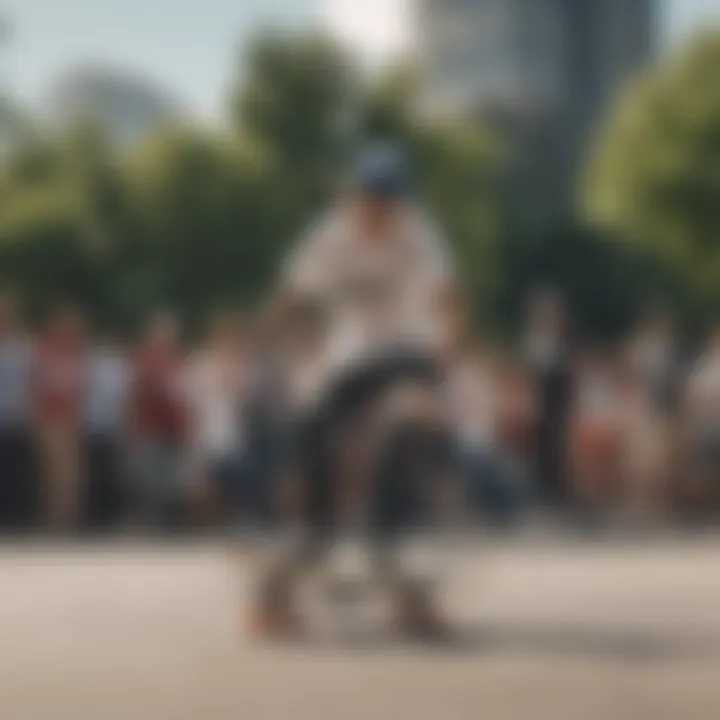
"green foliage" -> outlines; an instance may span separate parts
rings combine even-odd
[[[96,309],[101,317],[108,310],[109,292],[104,280],[114,245],[113,238],[109,235],[113,201],[112,195],[121,189],[115,184],[112,160],[103,155],[101,136],[87,129],[78,129],[54,142],[34,139],[18,147],[8,160],[0,184],[0,280],[24,290],[33,304],[41,307],[59,297],[68,298]]]
[[[590,218],[637,248],[651,262],[655,263],[689,299],[688,314],[701,314],[717,307],[720,300],[720,81],[720,33],[716,30],[701,35],[682,53],[629,88],[617,105],[600,138],[589,174],[585,204]]]
[[[499,177],[503,166],[501,148],[478,126],[443,126],[434,128],[422,127],[415,129],[413,140],[418,167],[418,176],[421,180],[421,194],[437,218],[454,247],[460,277],[472,306],[475,317],[480,320],[490,299],[498,292],[500,284],[506,279],[505,269],[500,265],[499,246],[504,224],[503,201],[499,194],[500,182]],[[485,321],[493,319],[484,316]]]
[[[273,155],[285,184],[284,191],[288,212],[300,213],[306,205],[320,202],[332,189],[352,142],[356,82],[349,65],[340,49],[326,38],[302,35],[283,37],[268,34],[257,37],[248,54],[248,71],[240,80],[232,96],[232,120],[237,132],[268,149]]]
[[[233,92],[231,131],[224,133],[191,126],[167,127],[132,150],[106,142],[101,127],[78,126],[57,137],[34,136],[21,143],[8,159],[0,180],[0,281],[14,285],[40,309],[58,299],[73,299],[89,309],[97,322],[119,327],[135,325],[151,308],[175,308],[195,326],[211,308],[252,305],[266,292],[289,242],[338,190],[343,168],[364,138],[395,138],[406,146],[419,178],[419,191],[432,208],[457,249],[461,270],[476,306],[482,306],[498,277],[496,240],[501,217],[493,179],[502,163],[497,147],[480,127],[420,126],[414,119],[414,83],[410,71],[394,71],[364,87],[335,45],[318,38],[261,36],[252,47],[246,73]]]
[[[598,229],[589,230],[573,217],[541,232],[524,228],[519,213],[505,203],[507,163],[503,147],[477,122],[453,124],[421,123],[415,110],[416,79],[411,69],[399,67],[363,83],[336,46],[322,38],[261,36],[253,43],[232,93],[230,128],[226,133],[190,126],[166,128],[131,151],[106,142],[102,127],[78,126],[59,136],[44,136],[8,108],[0,121],[13,130],[0,177],[0,284],[12,284],[39,309],[58,299],[73,299],[89,309],[99,323],[122,327],[136,324],[152,307],[169,306],[182,312],[194,325],[212,308],[253,304],[263,296],[292,238],[337,190],[348,161],[365,139],[393,139],[405,145],[415,170],[419,192],[453,243],[460,273],[476,314],[500,328],[514,327],[527,289],[546,282],[559,286],[569,297],[576,320],[595,334],[617,334],[648,301],[672,299],[688,319],[698,319],[720,308],[720,59],[720,33],[702,35],[686,52],[641,79],[622,96],[599,138],[585,189],[585,210]]]
[[[273,167],[255,145],[232,139],[207,136],[196,131],[180,129],[153,139],[131,158],[125,172],[129,208],[136,231],[136,243],[128,257],[127,282],[140,308],[167,303],[191,318],[200,316],[213,307],[244,304],[253,301],[268,283],[280,253],[282,241],[277,217],[273,212]]]

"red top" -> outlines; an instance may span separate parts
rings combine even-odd
[[[40,342],[37,348],[35,359],[35,399],[37,414],[40,420],[63,423],[74,423],[78,421],[82,389],[83,373],[81,349],[77,343],[58,339],[49,339]]]
[[[187,419],[187,410],[182,385],[182,365],[180,359],[174,355],[145,349],[139,353],[136,359],[133,389],[136,429],[141,437],[161,438],[171,440],[181,440],[185,432]]]

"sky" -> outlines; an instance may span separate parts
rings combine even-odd
[[[57,74],[78,65],[93,62],[144,74],[170,92],[179,102],[204,118],[216,118],[222,113],[229,83],[245,40],[258,26],[291,28],[311,23],[329,27],[371,62],[383,61],[408,43],[408,5],[412,0],[0,0],[0,14],[9,19],[12,31],[0,58],[0,81],[5,88],[31,106],[43,99]],[[670,47],[704,22],[720,22],[720,0],[665,0],[664,24],[666,43]]]

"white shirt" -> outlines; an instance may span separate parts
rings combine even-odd
[[[449,382],[450,403],[458,435],[466,446],[487,448],[492,447],[495,441],[496,420],[495,413],[495,390],[492,377],[488,367],[480,361],[466,361],[461,363],[452,370]]]
[[[0,339],[0,426],[18,426],[29,422],[32,405],[31,393],[32,379],[32,356],[31,345],[23,336],[11,335]]]
[[[240,359],[234,365],[232,358],[224,358],[209,352],[198,355],[190,364],[188,375],[188,391],[194,426],[194,439],[197,450],[204,455],[214,457],[222,457],[239,451],[242,446],[241,402],[244,378]]]
[[[84,392],[83,419],[84,426],[90,431],[109,435],[121,434],[124,426],[126,405],[130,382],[130,368],[126,360],[119,354],[109,350],[96,350],[91,352],[86,366],[87,370]]]
[[[318,299],[329,312],[329,330],[324,355],[327,372],[331,372],[355,361],[359,361],[377,351],[400,344],[417,344],[423,347],[434,347],[441,341],[442,323],[437,301],[453,275],[445,244],[428,219],[415,209],[409,207],[401,216],[396,233],[392,237],[367,239],[359,236],[356,222],[349,208],[335,212],[322,219],[299,245],[286,267],[284,282],[295,292]]]
[[[616,388],[612,378],[603,370],[590,369],[583,372],[579,380],[577,403],[580,416],[587,421],[608,424],[615,422],[618,410]]]
[[[561,360],[564,349],[562,340],[553,333],[546,333],[532,332],[528,338],[526,344],[526,351],[528,359],[535,370],[542,371],[546,371],[550,370]]]

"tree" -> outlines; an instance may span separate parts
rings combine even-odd
[[[129,161],[125,177],[131,211],[137,234],[126,268],[125,296],[133,299],[137,313],[152,306],[169,305],[195,321],[217,305],[235,305],[253,301],[268,282],[278,260],[282,238],[276,216],[272,182],[276,175],[268,158],[253,144],[234,138],[230,140],[193,130],[179,129],[171,133],[165,132],[147,143]]]
[[[117,156],[96,127],[81,126],[56,139],[36,141],[12,157],[0,182],[0,281],[29,295],[39,310],[56,301],[70,299],[83,305],[101,325],[124,328],[136,326],[148,312],[161,306],[176,309],[194,325],[213,308],[243,306],[257,299],[272,277],[288,237],[278,215],[278,199],[274,194],[277,171],[255,143],[185,128],[168,129],[151,138],[129,155]]]
[[[417,126],[415,115],[416,99],[419,87],[417,74],[411,66],[401,64],[387,69],[380,76],[371,76],[362,89],[362,101],[359,131],[362,138],[368,140],[395,138],[409,139]]]
[[[333,188],[353,140],[354,109],[360,100],[355,79],[346,58],[336,45],[326,38],[305,35],[281,37],[270,34],[259,36],[250,50],[245,74],[238,81],[232,95],[232,122],[239,134],[262,146],[274,158],[279,170],[276,196],[283,200],[283,209],[296,220],[324,198]]]
[[[98,125],[77,125],[59,136],[33,135],[10,156],[0,179],[0,281],[9,280],[43,306],[58,299],[73,299],[90,309],[101,324],[133,326],[152,308],[171,306],[195,325],[214,307],[252,304],[266,292],[290,242],[333,195],[352,155],[363,139],[393,139],[405,146],[416,171],[418,189],[453,242],[469,295],[476,307],[484,307],[502,275],[497,264],[500,208],[495,179],[503,161],[492,138],[477,124],[441,125],[419,122],[415,113],[412,74],[404,69],[363,84],[333,44],[315,37],[275,38],[264,36],[253,45],[245,82],[235,89],[233,132],[225,133],[189,126],[165,127],[133,149],[119,145]]]
[[[501,148],[481,126],[470,125],[416,126],[411,137],[411,143],[416,161],[420,194],[437,217],[452,244],[457,258],[460,277],[476,317],[488,321],[494,320],[489,311],[492,299],[508,276],[499,262],[499,248],[504,220],[503,200],[499,192],[501,187],[499,180],[503,168]]]
[[[106,281],[113,264],[117,239],[121,236],[122,194],[115,158],[108,154],[101,134],[93,128],[79,127],[56,139],[33,137],[22,143],[8,158],[0,185],[0,254],[1,280],[28,292],[39,310],[57,299],[72,299],[90,308],[104,321],[112,313],[113,295],[111,286]]]
[[[716,308],[720,295],[720,86],[720,30],[703,33],[684,52],[639,80],[621,98],[602,132],[589,170],[585,201],[588,217],[615,236],[639,248],[646,258],[690,297],[695,312]]]

